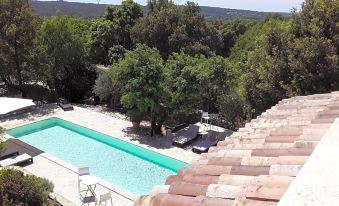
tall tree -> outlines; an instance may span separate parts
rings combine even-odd
[[[148,15],[138,21],[137,23],[132,29],[131,35],[135,42],[147,44],[148,46],[157,48],[164,59],[167,59],[169,55],[172,51],[171,46],[169,41],[171,34],[173,34],[178,24],[179,24],[180,14],[179,8],[174,5],[173,1],[161,0],[153,0],[149,2],[149,9]]]
[[[241,78],[240,87],[240,92],[242,96],[247,104],[247,114],[249,118],[254,117],[275,104],[283,98],[287,97],[286,90],[286,85],[290,84],[292,75],[288,63],[288,44],[289,40],[290,24],[289,22],[276,19],[271,19],[265,23],[266,30],[264,35],[262,35],[255,50],[249,54],[246,66],[247,67]]]
[[[198,5],[192,2],[188,2],[183,8],[176,6],[173,1],[161,0],[153,0],[149,2],[149,11],[148,15],[141,19],[132,29],[132,36],[135,42],[144,43],[151,47],[154,47],[158,49],[163,59],[167,60],[171,53],[175,52],[179,52],[183,49],[192,56],[202,54],[206,56],[210,56],[216,51],[215,46],[220,44],[218,33],[213,27],[208,26],[202,14]]]
[[[30,52],[33,47],[33,41],[35,37],[38,21],[37,17],[33,14],[27,0],[2,0],[0,3],[0,70],[0,78],[9,86],[20,90],[25,97],[27,92],[24,89],[24,85],[27,74],[25,77],[25,71],[29,70]]]
[[[216,56],[208,58],[202,55],[193,57],[182,52],[180,53],[173,53],[166,63],[165,74],[165,84],[170,98],[167,107],[170,112],[170,117],[178,121],[183,120],[191,116],[196,116],[199,112],[201,110],[212,112],[218,112],[217,103],[218,96],[231,92],[234,87],[233,76],[233,72],[228,68],[226,60],[220,56]]]
[[[149,114],[151,117],[151,124],[152,132],[160,133],[161,128],[164,121],[164,118],[162,114],[163,108],[163,102],[166,97],[162,82],[164,81],[164,71],[163,62],[157,50],[150,48],[145,45],[137,45],[135,50],[127,52],[124,59],[112,65],[110,69],[110,73],[114,82],[118,84],[122,90],[121,102],[127,109],[136,109],[143,113]]]
[[[166,83],[166,88],[169,92],[170,96],[170,101],[168,105],[172,119],[177,119],[185,118],[196,113],[200,109],[202,109],[202,104],[204,88],[206,87],[207,83],[206,79],[207,73],[204,67],[204,65],[206,58],[202,56],[196,56],[194,57],[187,55],[183,52],[179,53],[173,53],[170,57],[166,63]]]
[[[339,2],[336,0],[306,0],[302,6],[302,10],[300,13],[294,12],[292,24],[292,32],[293,36],[290,47],[290,65],[293,75],[293,81],[289,88],[290,95],[297,95],[315,93],[322,93],[339,89],[339,19]]]
[[[236,42],[236,40],[250,28],[255,24],[253,21],[244,19],[236,19],[232,20],[215,20],[208,23],[211,24],[220,32],[222,43],[219,47],[217,53],[218,54],[227,57],[230,55],[231,48],[233,47]]]
[[[98,63],[106,65],[110,64],[109,51],[112,47],[116,45],[120,45],[127,49],[132,49],[134,45],[130,35],[131,29],[136,23],[137,20],[143,16],[143,10],[141,6],[132,0],[124,0],[121,5],[117,6],[108,6],[103,17],[97,20],[94,20],[91,28],[92,32],[92,40],[90,54],[94,63]]]
[[[96,77],[96,74],[92,66],[88,63],[87,59],[89,36],[89,29],[84,20],[63,16],[57,16],[44,21],[39,32],[39,41],[44,49],[42,55],[47,55],[49,62],[46,63],[50,65],[45,72],[46,80],[50,88],[54,90],[57,97],[62,97],[64,96],[71,101],[81,101],[85,95],[91,91]]]

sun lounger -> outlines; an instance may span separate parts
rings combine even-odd
[[[62,98],[59,98],[57,104],[65,111],[69,111],[74,110],[74,108],[66,99]]]
[[[4,160],[0,161],[0,166],[4,167],[7,166],[13,166],[22,165],[20,164],[28,162],[33,163],[33,159],[32,156],[29,155],[25,153],[26,154],[22,154],[11,158],[8,158]]]
[[[0,161],[3,160],[14,157],[19,155],[19,152],[15,151],[17,152],[14,152],[8,153],[0,157]]]
[[[189,125],[189,127],[185,134],[184,135],[176,136],[174,134],[174,139],[172,143],[172,145],[180,147],[183,147],[189,143],[193,141],[198,137],[199,127],[200,126],[194,125]]]
[[[220,133],[215,131],[210,130],[206,139],[205,139],[197,145],[195,146],[193,146],[192,151],[196,153],[203,153],[208,151],[210,147],[217,145],[217,144],[220,139],[219,137]]]

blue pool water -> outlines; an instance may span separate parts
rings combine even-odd
[[[55,121],[41,127],[41,123],[36,125],[29,125],[25,128],[14,129],[7,132],[11,135],[16,137],[22,141],[57,157],[77,167],[90,167],[91,173],[107,181],[115,184],[136,195],[147,194],[156,185],[163,184],[167,176],[175,174],[181,166],[186,166],[187,164],[160,154],[145,149],[94,131],[53,117],[52,120],[44,120],[47,121]]]

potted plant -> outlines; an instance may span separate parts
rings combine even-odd
[[[130,119],[131,123],[132,121],[133,127],[134,128],[140,128],[140,123],[143,119],[144,118],[144,114],[138,110],[137,109],[134,109],[130,110],[127,114],[127,115]]]

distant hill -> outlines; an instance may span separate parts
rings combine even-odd
[[[41,1],[31,0],[30,4],[34,11],[39,15],[48,17],[56,15],[58,12],[72,16],[78,17],[89,18],[98,18],[102,16],[104,12],[107,5],[105,4],[81,3],[62,1]],[[260,12],[254,11],[233,9],[229,9],[214,7],[201,6],[202,13],[209,19],[227,19],[242,18],[259,20],[271,13],[265,12]],[[290,16],[290,13],[278,13],[284,16]],[[145,11],[147,11],[147,7],[144,7]]]

